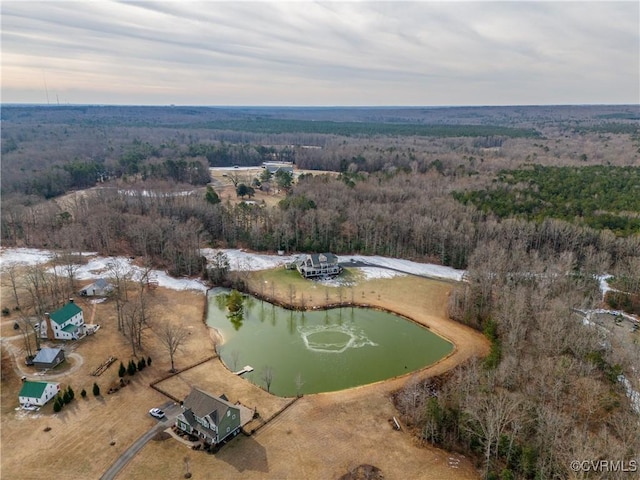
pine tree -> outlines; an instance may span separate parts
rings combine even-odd
[[[54,400],[53,409],[56,413],[60,412],[62,408],[62,406],[58,396],[56,396]]]
[[[150,356],[147,359],[147,366],[151,366],[152,360]]]
[[[125,367],[121,361],[118,373],[119,377],[123,378],[127,371]]]
[[[95,384],[94,382],[93,387],[93,393],[96,397],[100,395],[100,389],[96,382]]]
[[[67,392],[68,391],[70,399],[71,400],[73,400],[75,396],[75,393],[69,384]]]
[[[65,405],[69,403],[70,403],[71,399],[68,391],[65,391],[62,397],[62,401]]]
[[[132,360],[130,360],[127,371],[130,376],[132,376],[136,374],[137,368],[135,362]]]

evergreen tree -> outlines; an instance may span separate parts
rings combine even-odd
[[[98,385],[94,381],[93,388],[93,393],[96,397],[100,395],[100,389]]]
[[[147,359],[147,365],[150,366],[151,366],[152,360],[150,356]]]
[[[121,361],[119,368],[118,375],[122,378],[126,374],[127,370]]]
[[[63,404],[67,404],[70,403],[71,399],[68,391],[65,391],[62,397],[62,400]]]
[[[135,375],[137,368],[135,362],[132,360],[130,360],[127,370],[127,373],[131,376]]]
[[[56,413],[60,412],[62,408],[61,401],[60,403],[59,399],[57,395],[54,400],[53,409]]]
[[[69,385],[67,390],[69,394],[70,400],[73,400],[75,396],[75,393],[70,385]]]
[[[82,398],[86,398],[87,393],[85,389],[83,388],[80,393]]]

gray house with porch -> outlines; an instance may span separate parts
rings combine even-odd
[[[306,278],[333,276],[339,275],[342,271],[342,267],[338,263],[338,257],[331,253],[320,253],[318,254],[312,254],[300,255],[291,263],[286,265],[287,268],[292,269],[296,268],[302,276]]]
[[[241,426],[240,409],[228,401],[224,395],[217,397],[194,387],[184,400],[182,407],[183,411],[176,417],[175,426],[185,432],[198,437],[207,445],[216,446],[238,434]]]

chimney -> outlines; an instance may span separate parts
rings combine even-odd
[[[45,321],[47,329],[46,333],[49,340],[54,340],[54,334],[52,325],[50,315],[49,313],[44,313]]]
[[[74,303],[74,299],[73,298],[69,298],[69,303]]]

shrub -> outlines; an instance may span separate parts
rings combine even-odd
[[[118,375],[122,378],[126,374],[127,370],[121,361],[119,368]]]
[[[127,370],[127,373],[131,376],[135,375],[135,374],[137,370],[136,363],[132,360],[130,360]]]
[[[83,388],[81,392],[80,393],[82,398],[86,398],[87,393],[85,389]]]
[[[152,360],[150,356],[147,359],[147,366],[151,366]]]
[[[5,307],[2,310],[2,314],[3,316],[7,316],[10,315],[10,311],[9,308]]]
[[[98,385],[94,381],[93,388],[93,393],[96,397],[100,395],[100,389]]]

